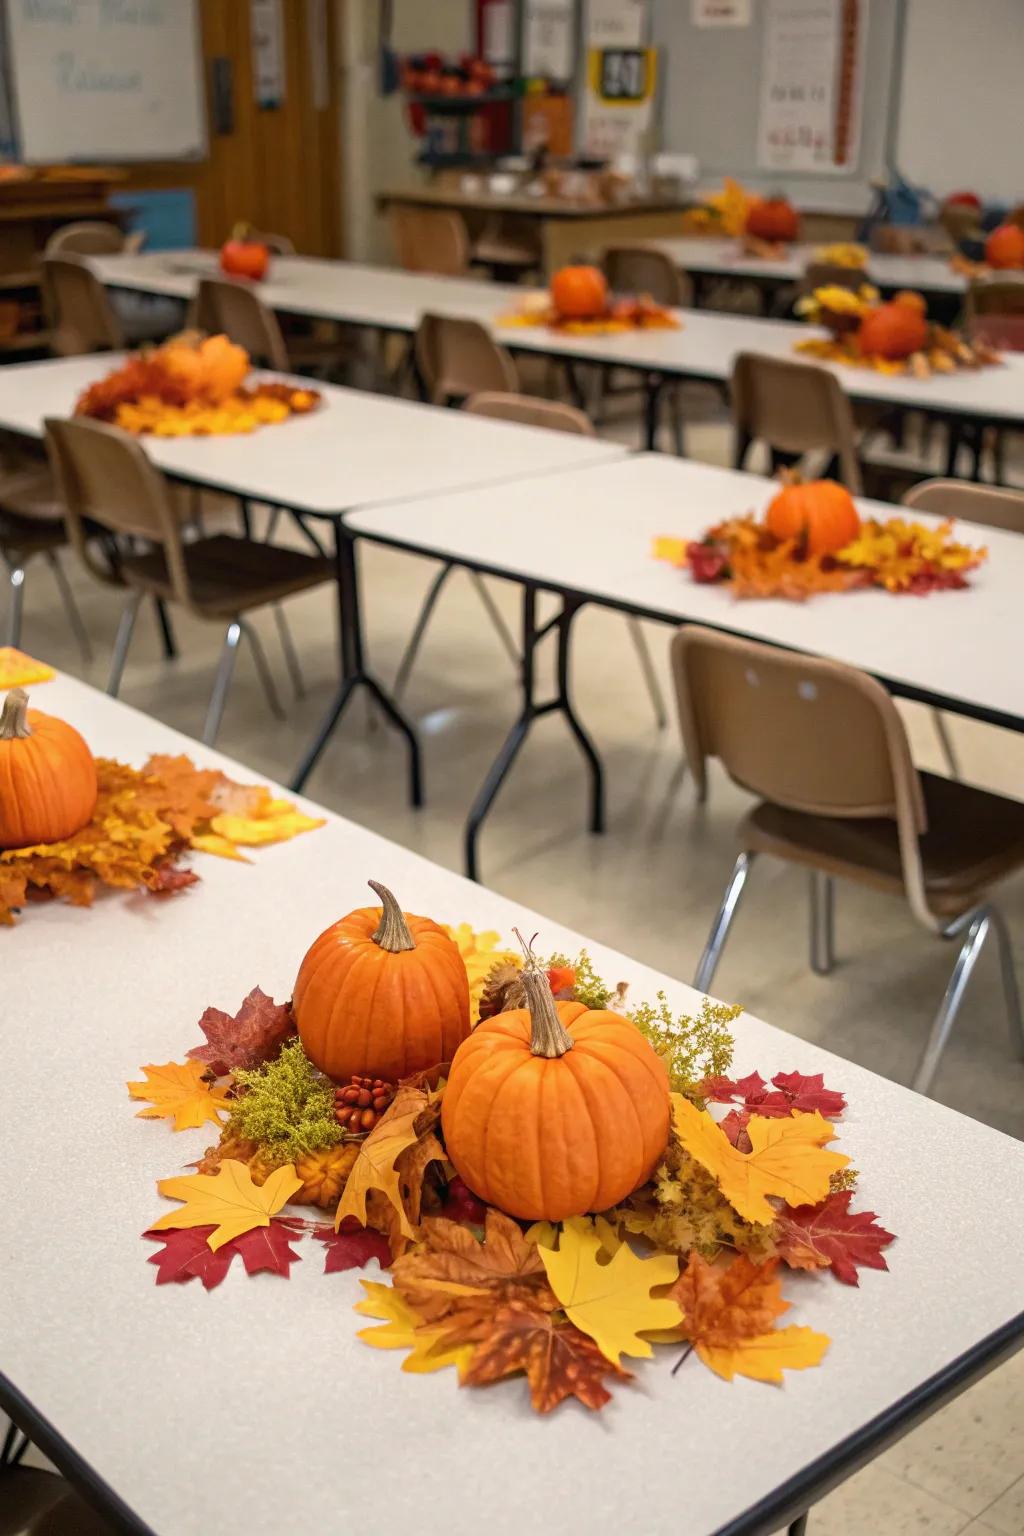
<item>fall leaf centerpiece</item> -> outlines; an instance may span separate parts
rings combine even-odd
[[[663,536],[654,539],[653,557],[689,571],[694,582],[725,585],[739,598],[781,597],[801,601],[815,594],[878,587],[892,593],[924,595],[934,591],[966,588],[968,574],[987,558],[987,550],[956,542],[951,521],[928,525],[898,517],[882,520],[861,518],[847,489],[829,479],[802,483],[790,472],[784,472],[782,487],[772,499],[761,523],[751,514],[729,518],[713,526],[695,541]]]
[[[155,348],[147,348],[131,355],[116,369],[86,389],[76,403],[75,414],[109,422],[135,435],[149,434],[165,437],[230,435],[250,432],[262,425],[278,423],[316,409],[322,396],[313,388],[266,380],[247,384],[251,361],[247,352],[223,335],[204,337],[200,332],[184,332]]]
[[[610,293],[603,273],[593,265],[565,266],[553,274],[549,291],[530,294],[516,311],[499,317],[497,324],[510,327],[545,326],[553,330],[576,335],[607,335],[639,330],[681,328],[681,323],[671,309],[659,304],[648,294],[616,296]]]
[[[479,1387],[522,1373],[535,1411],[546,1413],[568,1398],[599,1410],[636,1362],[669,1345],[677,1368],[691,1353],[719,1375],[781,1383],[784,1371],[818,1365],[830,1341],[808,1326],[783,1325],[782,1274],[802,1270],[808,1301],[817,1275],[857,1285],[859,1268],[886,1269],[882,1250],[893,1240],[869,1211],[851,1211],[856,1176],[831,1144],[846,1100],[817,1076],[731,1077],[733,1010],[706,1000],[698,1016],[676,1016],[663,996],[627,1009],[624,984],[610,989],[588,959],[500,949],[500,938],[405,913],[387,887],[370,882],[382,906],[357,909],[323,932],[301,964],[292,1004],[278,1004],[256,987],[234,1016],[209,1007],[199,1021],[205,1039],[179,1063],[151,1064],[128,1087],[144,1119],[165,1118],[179,1131],[217,1125],[221,1136],[190,1171],[159,1181],[158,1191],[176,1204],[147,1228],[158,1283],[221,1284],[237,1254],[247,1274],[265,1271],[287,1278],[305,1237],[323,1246],[325,1275],[377,1265],[354,1309],[371,1323],[358,1334],[372,1348],[402,1351],[402,1370],[415,1375],[454,1366],[462,1386]]]
[[[810,323],[822,326],[831,334],[826,338],[810,338],[796,342],[796,350],[813,358],[894,375],[909,374],[922,380],[938,373],[950,373],[960,369],[976,369],[1001,362],[1000,353],[980,337],[970,342],[945,327],[927,320],[926,301],[917,292],[903,291],[884,303],[873,285],[864,283],[855,291],[834,283],[817,289],[797,302],[796,311]]]

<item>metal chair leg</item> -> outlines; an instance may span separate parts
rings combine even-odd
[[[281,647],[296,699],[303,699],[305,695],[305,687],[298,656],[284,610],[281,604],[273,604],[273,612],[278,631]]]
[[[810,900],[810,965],[815,974],[828,975],[834,967],[834,879],[818,869],[809,872]]]
[[[634,616],[627,616],[627,623],[651,701],[658,729],[663,731],[667,725],[667,713],[663,694],[656,674],[644,631],[640,620]]]
[[[677,457],[686,458],[685,431],[679,391],[678,387],[667,392],[671,426],[673,437],[674,451]]]
[[[281,515],[282,509],[278,506],[273,506],[270,511],[264,537],[264,542],[270,543]]]
[[[118,695],[125,663],[130,645],[137,615],[141,604],[143,594],[139,591],[131,591],[125,602],[118,627],[107,686],[107,693],[114,697]]]
[[[448,562],[442,566],[427,594],[400,662],[392,690],[392,697],[397,703],[402,699],[431,615],[446,582],[454,570],[454,563]]]
[[[521,661],[520,651],[517,643],[506,624],[484,579],[479,572],[469,571],[470,579],[509,657],[517,667]]]
[[[10,605],[8,615],[7,638],[6,643],[11,646],[20,645],[23,609],[25,570],[20,564],[9,567]]]
[[[214,746],[220,726],[242,631],[240,623],[233,619],[227,627],[205,721],[202,740],[208,746]]]
[[[973,910],[947,930],[947,936],[954,936],[967,925],[967,930],[937,1014],[923,1055],[912,1085],[918,1093],[928,1094],[937,1066],[950,1034],[972,972],[988,933],[991,921],[991,908],[982,907]]]
[[[996,934],[999,951],[1005,998],[1013,1045],[1020,1057],[1024,1059],[1024,1015],[1022,1015],[1020,993],[1015,968],[1012,944],[1007,923],[1001,911],[994,906],[989,909],[990,921]]]
[[[959,762],[946,719],[942,712],[937,709],[933,709],[932,716],[943,755],[950,777],[954,779],[960,779],[961,775]]]
[[[756,854],[744,851],[739,854],[694,976],[693,986],[697,991],[706,992],[711,984],[730,928]]]
[[[248,640],[252,649],[254,661],[272,714],[279,720],[284,720],[286,717],[263,646],[258,634],[251,624],[244,618],[238,618],[238,623],[242,632]]]
[[[66,574],[55,550],[51,550],[46,553],[46,558],[51,569],[67,614],[69,624],[76,638],[84,662],[88,665],[93,661],[93,653],[89,638],[76,603]]]

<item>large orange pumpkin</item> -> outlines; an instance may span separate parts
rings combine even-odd
[[[928,340],[928,324],[924,315],[914,306],[903,300],[892,300],[868,311],[862,319],[858,334],[858,343],[862,354],[893,360],[904,359],[926,347]]]
[[[999,269],[1014,269],[1024,267],[1024,230],[1017,223],[1009,222],[996,227],[988,237],[985,244],[985,259],[990,266]]]
[[[352,1076],[370,1076],[393,1081],[450,1060],[470,1030],[467,970],[458,948],[439,925],[428,918],[403,913],[390,890],[370,880],[383,906],[357,909],[324,931],[312,945],[301,965],[294,989],[293,1012],[303,1048],[313,1063],[334,1080],[348,1081]]]
[[[548,978],[531,959],[522,973],[528,1007],[498,1014],[480,1024],[455,1054],[442,1104],[442,1123],[447,1153],[462,1179],[479,1197],[520,1220],[556,1220],[608,1208],[622,1200],[649,1178],[664,1153],[670,1128],[667,1066],[631,1022],[610,1011],[589,1010],[580,1002],[554,1002]]]
[[[0,715],[0,848],[19,848],[62,841],[88,824],[97,802],[97,776],[93,756],[79,732],[62,720],[27,708],[27,694],[19,687],[9,692]]]
[[[784,541],[806,537],[808,554],[814,557],[832,553],[851,543],[860,531],[860,519],[849,490],[830,479],[803,483],[797,482],[785,485],[773,499],[766,510],[765,526],[777,538]]]
[[[553,275],[550,286],[551,302],[559,317],[570,319],[585,319],[597,317],[605,313],[608,302],[608,291],[605,277],[598,268],[588,265],[564,266]]]
[[[230,341],[226,335],[221,334],[208,337],[202,341],[198,349],[202,372],[202,389],[205,397],[215,403],[220,403],[236,393],[242,384],[249,370],[250,360],[248,353],[243,347]]]
[[[785,197],[778,196],[753,202],[747,214],[745,230],[748,235],[770,242],[788,242],[796,240],[799,234],[799,214]]]

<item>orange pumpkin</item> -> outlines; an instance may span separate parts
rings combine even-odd
[[[851,495],[845,487],[831,480],[821,480],[804,483],[795,482],[784,486],[771,501],[765,515],[765,524],[769,532],[782,541],[805,538],[810,556],[830,554],[844,547],[856,538],[860,529],[860,519]]]
[[[304,1051],[317,1067],[334,1080],[347,1082],[356,1075],[393,1081],[450,1060],[470,1030],[468,980],[465,964],[455,942],[431,919],[403,913],[391,891],[371,880],[383,907],[357,909],[321,933],[302,961],[294,991],[293,1012]]]
[[[243,224],[235,227],[229,240],[222,246],[220,254],[220,267],[227,275],[259,281],[266,277],[270,262],[270,250],[266,244],[249,236],[247,227]]]
[[[798,239],[800,225],[798,213],[785,197],[778,196],[753,202],[748,212],[744,231],[755,238],[771,242],[789,242]]]
[[[994,229],[988,237],[985,244],[985,259],[990,266],[997,269],[1014,269],[1024,267],[1024,230],[1017,223],[1007,222]]]
[[[565,266],[555,273],[551,280],[550,291],[552,304],[559,317],[569,319],[583,319],[594,318],[605,313],[608,302],[608,291],[605,277],[598,268],[589,265]]]
[[[922,294],[912,290],[900,290],[894,294],[892,303],[904,306],[922,316],[927,316],[927,303]]]
[[[27,708],[27,694],[18,687],[7,695],[0,718],[0,848],[20,848],[65,840],[88,823],[95,809],[98,789],[94,758],[80,733],[64,721]]]
[[[928,324],[924,314],[907,303],[893,300],[869,310],[862,319],[858,334],[858,343],[862,354],[893,360],[904,359],[925,348],[928,341]]]
[[[201,368],[203,396],[214,403],[220,403],[236,393],[245,379],[250,367],[249,355],[244,348],[230,341],[227,336],[221,334],[208,337],[200,345],[198,351]]]
[[[581,1002],[554,1002],[547,977],[530,958],[522,974],[528,1007],[498,1014],[479,1025],[454,1056],[441,1108],[447,1154],[462,1179],[477,1196],[518,1219],[554,1221],[611,1207],[649,1179],[665,1150],[670,1125],[667,1066],[631,1022],[610,1011],[587,1009]]]

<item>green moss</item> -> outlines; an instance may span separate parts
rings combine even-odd
[[[332,1146],[341,1140],[343,1134],[334,1117],[334,1087],[306,1057],[298,1039],[283,1046],[277,1059],[261,1068],[235,1071],[234,1077],[247,1088],[234,1106],[230,1119],[231,1128],[260,1146],[274,1161],[289,1162],[304,1154]]]
[[[629,1011],[628,1016],[667,1064],[672,1090],[686,1093],[707,1076],[727,1074],[732,1061],[734,1041],[728,1025],[743,1011],[739,1006],[718,1004],[705,997],[700,1014],[674,1016],[663,992],[657,993],[657,1006],[645,1003]]]
[[[576,998],[588,1008],[598,1010],[606,1008],[612,996],[612,991],[602,979],[595,973],[591,959],[586,950],[581,950],[575,960],[561,954],[554,954],[543,962],[544,968],[549,969],[560,967],[571,966],[576,975],[575,992]]]

